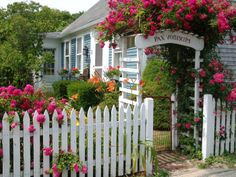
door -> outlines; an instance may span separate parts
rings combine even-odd
[[[95,70],[94,74],[98,76],[102,77],[103,61],[103,50],[97,42],[95,49],[96,49],[95,52],[95,59],[94,72]]]

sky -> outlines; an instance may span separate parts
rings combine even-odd
[[[34,1],[39,3],[42,5],[46,5],[52,8],[55,8],[60,10],[64,10],[68,11],[72,13],[76,13],[80,11],[85,11],[89,9],[91,7],[97,2],[100,0],[34,0]],[[0,0],[0,7],[2,8],[6,8],[7,5],[12,3],[14,2],[18,2],[25,1],[23,2],[28,2],[31,0]]]

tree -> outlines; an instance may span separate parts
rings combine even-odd
[[[0,84],[5,86],[10,84],[14,85],[18,87],[23,87],[27,84],[32,84],[33,80],[33,71],[36,72],[40,71],[43,64],[44,63],[51,59],[51,58],[48,54],[43,52],[43,48],[42,47],[44,34],[45,32],[60,31],[66,26],[80,16],[83,13],[81,12],[71,15],[69,12],[52,9],[46,6],[42,6],[38,3],[32,2],[29,3],[21,2],[8,5],[6,9],[0,9],[0,26],[1,24],[0,33]]]

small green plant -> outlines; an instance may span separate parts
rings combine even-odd
[[[110,79],[113,79],[115,77],[119,77],[121,73],[119,69],[120,69],[120,66],[115,67],[109,66],[109,68],[108,68],[106,73],[105,71],[105,76]]]
[[[58,81],[54,82],[52,86],[53,86],[54,95],[59,98],[67,98],[68,94],[67,93],[67,89],[68,85],[72,82],[68,80],[60,80],[62,81]]]

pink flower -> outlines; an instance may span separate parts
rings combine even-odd
[[[194,122],[197,123],[199,123],[201,120],[201,118],[197,117],[195,119],[194,117]]]
[[[177,123],[176,126],[178,128],[179,128],[183,125],[181,123]]]
[[[104,42],[100,42],[99,44],[101,48],[104,48],[105,44]]]
[[[214,80],[210,80],[209,83],[210,85],[214,85],[215,83],[215,81]]]
[[[199,75],[201,78],[205,78],[206,76],[206,71],[202,69],[199,71]]]
[[[79,171],[79,167],[77,163],[76,162],[73,166],[75,172],[78,173]]]
[[[88,171],[88,169],[86,165],[83,165],[82,168],[82,170],[81,170],[83,174],[86,174]]]
[[[3,150],[4,149],[0,148],[0,157],[3,157]]]
[[[186,129],[190,129],[191,127],[191,123],[186,123],[185,125]]]
[[[53,99],[52,103],[51,101],[47,108],[49,112],[49,113],[53,113],[56,108],[56,103]]]
[[[31,85],[29,84],[28,83],[24,89],[24,93],[25,93],[30,95],[34,93],[34,87]]]
[[[45,121],[46,120],[45,115],[41,114],[39,114],[36,119],[40,124],[43,124]]]
[[[19,124],[17,122],[13,122],[11,125],[11,128],[13,129]]]
[[[57,164],[53,164],[52,168],[53,174],[54,177],[60,177],[61,173],[59,171],[57,167]]]
[[[0,131],[3,127],[2,122],[0,122]]]
[[[60,100],[61,103],[66,104],[68,102],[67,99],[63,98]]]
[[[15,100],[11,100],[10,105],[11,108],[16,108],[17,104],[17,101]]]
[[[63,121],[64,117],[64,115],[60,114],[59,114],[57,118],[58,121],[61,122]]]
[[[193,15],[191,14],[186,14],[185,17],[186,20],[191,21],[193,20]]]
[[[216,83],[223,83],[224,81],[224,74],[221,73],[217,73],[213,75],[214,81]]]
[[[30,125],[28,128],[28,130],[30,133],[34,133],[36,129],[35,129],[34,125]]]
[[[43,148],[44,154],[46,156],[51,156],[53,152],[53,149],[50,147],[46,147],[48,148]]]

